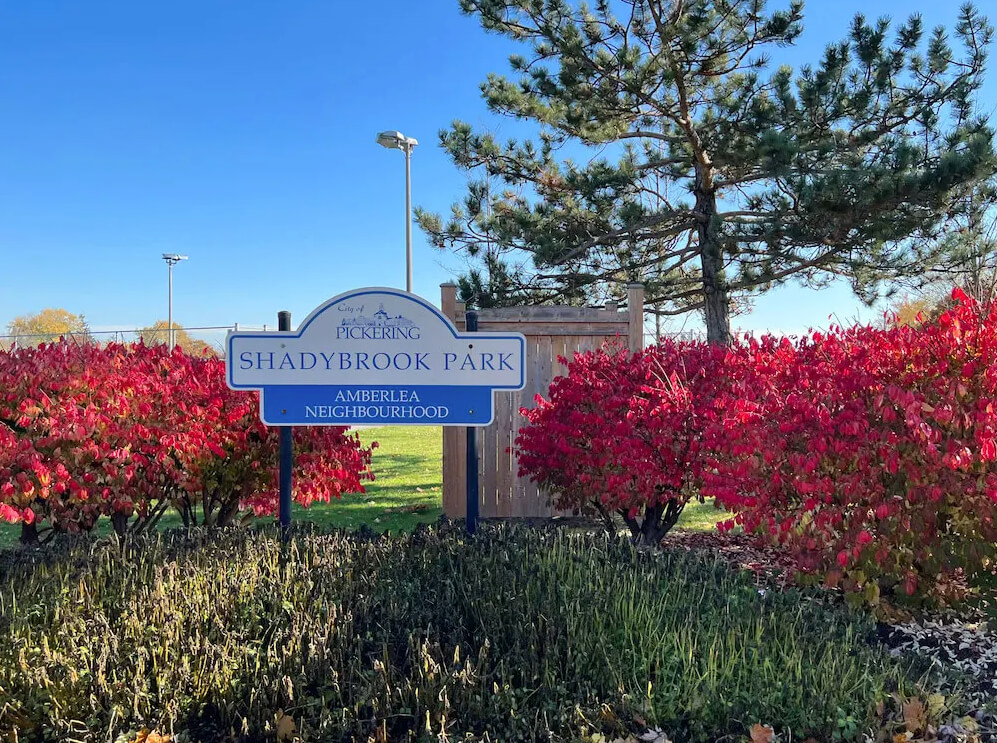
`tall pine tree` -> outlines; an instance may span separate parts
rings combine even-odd
[[[416,217],[435,245],[471,256],[473,269],[462,281],[462,290],[485,304],[519,301],[583,301],[627,281],[642,280],[648,285],[648,303],[665,312],[704,311],[710,342],[728,343],[731,297],[760,292],[793,277],[813,285],[845,276],[862,298],[873,298],[879,282],[924,270],[922,248],[952,214],[955,193],[994,172],[992,134],[985,120],[974,116],[974,95],[981,84],[992,28],[970,4],[962,7],[952,36],[940,27],[927,35],[916,15],[892,31],[887,18],[872,22],[856,15],[845,41],[831,45],[814,66],[771,68],[766,50],[792,44],[803,31],[803,2],[793,0],[783,9],[767,12],[764,0],[599,0],[592,6],[564,0],[460,0],[462,11],[477,17],[484,28],[522,43],[530,53],[510,58],[517,81],[492,74],[481,88],[491,111],[540,124],[539,140],[501,142],[458,121],[440,139],[458,167],[477,174],[449,220],[420,209]]]

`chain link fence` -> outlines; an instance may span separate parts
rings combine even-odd
[[[101,343],[134,343],[143,338],[147,344],[167,343],[170,330],[164,328],[144,328],[113,330],[89,330],[84,332],[24,334],[14,334],[0,335],[0,349],[7,349],[13,346],[31,346],[58,341],[61,337],[68,342],[80,344]],[[174,334],[184,333],[192,338],[204,342],[221,355],[224,351],[225,334],[231,330],[274,330],[273,326],[252,326],[237,323],[227,326],[208,326],[174,327]]]

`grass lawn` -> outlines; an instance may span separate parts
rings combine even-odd
[[[295,506],[293,518],[303,521],[311,521],[325,528],[357,528],[364,524],[378,531],[410,529],[419,523],[436,521],[442,513],[442,429],[434,426],[386,426],[359,430],[360,435],[365,443],[377,441],[379,445],[374,452],[372,463],[376,481],[366,484],[366,494],[349,495],[329,504],[316,504],[307,509]]]
[[[701,504],[697,501],[690,501],[684,509],[675,528],[688,531],[708,531],[714,529],[717,522],[730,516],[726,512],[717,510],[711,500]]]
[[[357,528],[364,524],[378,531],[410,529],[420,522],[435,522],[442,513],[442,438],[440,427],[414,427],[387,426],[359,430],[365,444],[376,440],[380,445],[374,452],[372,464],[376,479],[367,485],[365,494],[353,494],[328,504],[317,503],[307,509],[294,505],[294,520],[313,522],[325,528]],[[710,503],[701,504],[693,502],[686,507],[677,528],[691,530],[711,530],[720,516]],[[20,527],[0,523],[0,548],[16,544],[20,531]],[[178,527],[182,524],[177,514],[169,513],[159,522],[162,529]],[[102,534],[110,532],[109,522],[103,519],[97,530]]]

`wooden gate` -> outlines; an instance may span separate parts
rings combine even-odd
[[[628,308],[620,312],[614,303],[601,308],[554,307],[550,306],[489,309],[478,311],[478,331],[519,332],[526,336],[526,387],[518,392],[495,391],[495,416],[492,424],[479,430],[477,438],[479,469],[479,513],[481,517],[550,517],[556,514],[548,497],[526,478],[519,478],[514,454],[510,450],[524,419],[519,412],[520,407],[533,408],[536,394],[546,395],[553,379],[564,371],[557,357],[571,358],[574,353],[597,349],[607,341],[618,340],[633,350],[643,347],[643,285],[633,284],[628,287]],[[463,518],[466,512],[466,427],[445,427],[443,433],[443,511],[450,518]],[[442,313],[460,329],[464,330],[465,306],[457,300],[457,286],[449,283],[441,286]]]

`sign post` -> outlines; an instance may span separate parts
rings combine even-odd
[[[466,430],[466,520],[465,518],[467,532],[472,535],[476,532],[479,513],[479,494],[478,457],[476,436],[477,428],[469,425]],[[478,325],[478,316],[476,311],[466,311],[465,316],[465,330],[469,333],[477,333]]]
[[[474,427],[490,424],[494,414],[494,390],[521,390],[525,385],[525,337],[518,333],[477,332],[477,313],[467,314],[467,332],[461,332],[434,306],[414,294],[387,288],[362,288],[341,294],[319,305],[294,332],[290,328],[290,313],[281,312],[278,332],[229,331],[226,344],[227,384],[234,389],[260,391],[260,419],[269,426],[280,426],[280,524],[285,529],[290,523],[292,444],[293,425],[419,425],[468,426],[469,457],[476,441]],[[477,520],[478,499],[471,506],[471,492],[477,494],[477,469],[468,462],[468,528],[472,533]]]
[[[289,426],[281,426],[279,431],[279,523],[283,539],[287,539],[291,520],[293,453],[293,428]],[[291,312],[281,310],[278,314],[278,332],[290,332]]]

